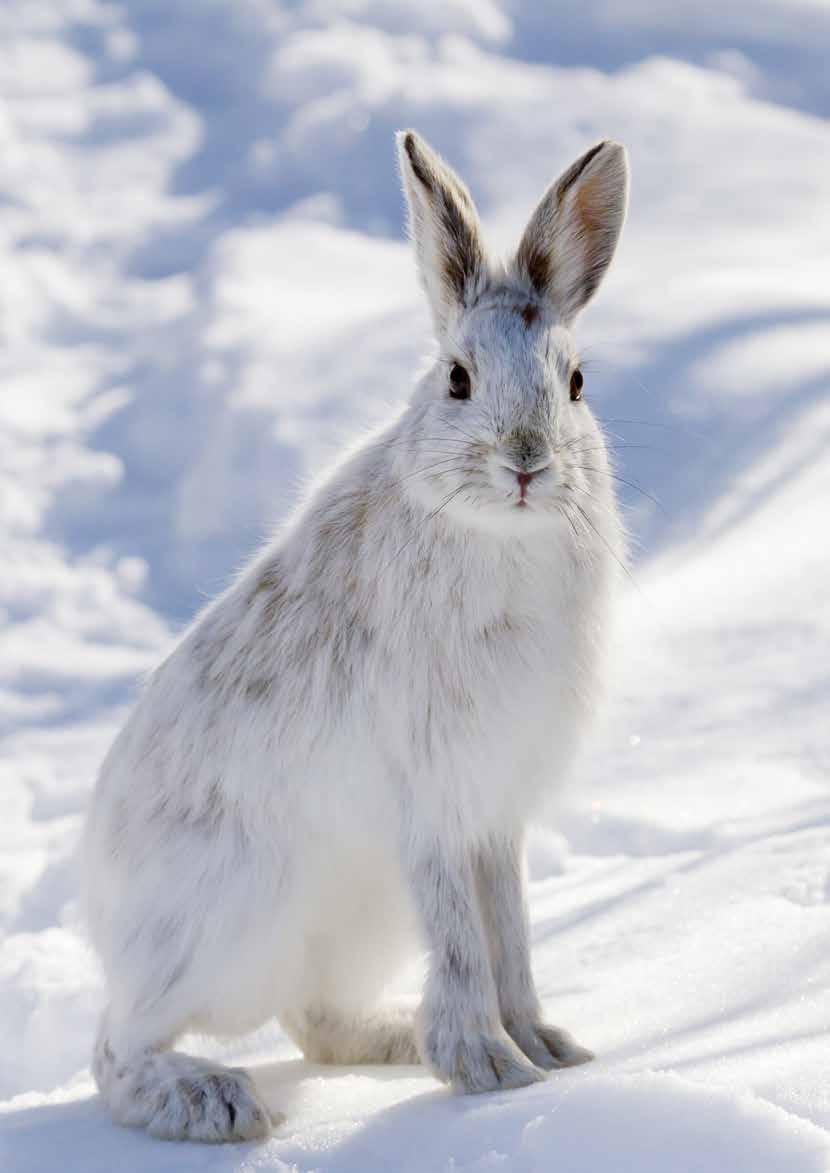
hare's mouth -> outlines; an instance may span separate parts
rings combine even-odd
[[[510,496],[516,508],[524,508],[532,503],[534,497],[538,494],[539,482],[547,479],[551,465],[550,459],[539,459],[534,466],[528,467],[526,463],[518,465],[503,459],[499,470],[501,478],[506,478],[512,483]]]

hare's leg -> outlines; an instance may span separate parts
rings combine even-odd
[[[158,1015],[153,1023],[131,1015],[129,1023],[118,1023],[111,1010],[102,1019],[93,1057],[93,1072],[97,1085],[115,1120],[122,1124],[146,1128],[152,1135],[166,1139],[183,1139],[207,1142],[240,1141],[266,1136],[276,1122],[257,1094],[250,1076],[240,1068],[230,1068],[168,1049],[178,1031],[172,1030],[163,1037],[159,1034]]]
[[[406,889],[400,876],[397,858],[379,850],[372,857],[350,851],[338,860],[328,851],[326,881],[303,952],[302,980],[292,987],[293,1001],[283,1002],[277,1017],[309,1061],[349,1065],[390,1063],[411,1064],[420,1063],[414,1031],[415,1006],[403,999],[382,1001],[383,991],[407,963],[418,956],[420,941]]]
[[[475,868],[481,907],[489,940],[492,969],[498,996],[501,1019],[508,1034],[534,1064],[545,1069],[581,1064],[594,1057],[590,1051],[576,1043],[566,1031],[545,1023],[531,972],[528,911],[522,840],[518,836],[493,837],[476,855]]]
[[[323,1003],[281,1015],[280,1022],[310,1062],[350,1065],[367,1064],[418,1064],[420,1060],[415,1040],[413,1009],[402,1004],[382,1005],[370,1011],[356,1012]]]
[[[543,1079],[543,1072],[533,1065],[502,1028],[497,994],[489,959],[485,928],[480,911],[472,857],[462,851],[449,849],[436,837],[427,845],[415,846],[410,863],[411,888],[431,952],[430,967],[418,1024],[421,1055],[438,1077],[462,1092],[480,1092],[525,1086]]]
[[[103,937],[110,1001],[95,1047],[93,1074],[113,1117],[120,1123],[142,1127],[158,1137],[216,1142],[248,1139],[268,1134],[269,1117],[247,1073],[170,1050],[175,1040],[194,1023],[216,1033],[232,1033],[240,1029],[239,1012],[246,1001],[254,1002],[253,1015],[265,1019],[270,1007],[256,999],[257,989],[245,981],[248,971],[256,971],[261,934],[239,930],[238,898],[228,881],[222,901],[208,867],[194,868],[192,860],[190,870],[177,884],[149,884],[149,880],[175,874],[172,868],[147,873],[147,888],[124,891],[119,917]],[[205,940],[205,924],[215,934],[212,943]],[[201,877],[201,895],[193,894]],[[255,908],[259,904],[255,893],[250,898]]]

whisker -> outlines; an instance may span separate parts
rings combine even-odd
[[[414,452],[419,446],[421,441],[432,444],[445,444],[462,445],[466,442],[451,437],[443,436],[439,437],[419,436],[417,445],[413,446],[408,438],[403,438],[396,440],[383,442],[380,446],[385,448],[398,447],[410,447]]]
[[[441,469],[444,474],[455,472],[461,472],[465,471],[464,465],[460,464],[452,466],[451,462],[455,460],[455,457],[448,457],[421,468],[415,470],[397,479],[395,483],[400,484],[415,477],[425,475],[431,471],[450,463],[450,467]]]
[[[644,489],[638,483],[628,480],[612,470],[599,469],[594,466],[574,465],[573,467],[603,475],[610,477],[641,493],[645,497],[651,501],[660,509],[664,516],[668,516],[667,511],[660,500]]]
[[[623,442],[618,444],[609,444],[583,449],[574,449],[576,454],[583,454],[593,452],[611,451],[613,452],[630,449],[638,449],[658,452],[669,455],[672,454],[666,449],[655,445]]]
[[[582,549],[582,545],[579,541],[579,535],[573,519],[565,507],[563,503],[557,501],[556,506],[557,510],[566,521],[570,528],[579,548]],[[565,483],[564,488],[571,489],[575,487]]]
[[[442,415],[440,418],[445,424],[462,434],[474,443],[479,444],[481,441],[471,433],[467,431],[455,422]]]
[[[468,487],[469,482],[464,482],[446,496],[435,509],[426,514],[414,532],[398,550],[381,570],[377,576],[376,581],[381,577],[408,546],[419,536],[424,525],[434,518],[461,492]]]
[[[702,437],[702,433],[697,433],[692,429],[690,429],[679,423],[666,423],[635,418],[611,417],[599,421],[603,424],[628,424],[662,429],[667,430],[676,430],[698,435]]]
[[[570,439],[557,445],[557,450],[568,449],[572,448],[577,443],[582,440],[591,439],[595,438],[588,432],[584,432],[578,434]]]
[[[577,501],[572,503],[582,518],[603,544],[614,560],[623,571],[637,590],[640,591],[641,589],[622,560],[619,557],[605,537],[597,527],[593,523]]]

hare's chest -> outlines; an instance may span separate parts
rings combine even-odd
[[[462,594],[436,601],[419,616],[416,608],[410,609],[413,625],[403,653],[389,662],[394,681],[389,690],[397,702],[392,719],[400,756],[421,781],[422,793],[432,793],[444,812],[451,803],[475,820],[503,818],[537,803],[540,788],[553,784],[569,759],[581,727],[592,664],[591,640],[582,607],[570,614],[571,603],[556,583],[516,579],[501,585],[498,580],[469,599]]]

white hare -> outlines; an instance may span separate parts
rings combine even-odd
[[[104,966],[109,999],[94,1054],[94,1077],[115,1119],[164,1137],[219,1141],[262,1136],[273,1123],[249,1075],[170,1049],[183,1031],[239,1034],[275,1015],[310,1060],[338,1063],[423,1062],[460,1092],[478,1092],[531,1085],[548,1069],[586,1061],[591,1054],[544,1020],[531,973],[523,860],[523,827],[565,769],[595,705],[608,608],[622,543],[603,438],[585,399],[570,325],[609,267],[626,213],[627,169],[624,148],[606,141],[588,151],[546,192],[509,264],[488,260],[471,196],[449,167],[414,132],[403,132],[397,142],[419,271],[433,313],[439,355],[403,410],[325,476],[288,526],[197,619],[152,678],[102,766],[85,834],[86,904],[91,936]],[[426,949],[431,960],[419,1012],[381,1003],[382,989],[406,961]]]

